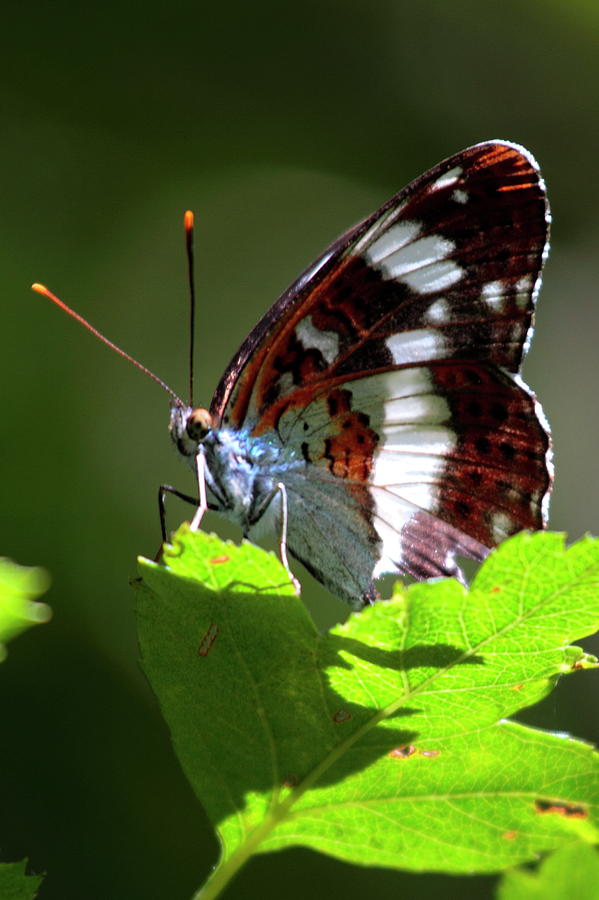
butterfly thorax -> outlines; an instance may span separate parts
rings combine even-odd
[[[255,437],[246,432],[223,427],[209,420],[207,411],[183,407],[173,407],[171,411],[170,433],[179,453],[196,474],[198,455],[202,449],[205,460],[205,477],[211,503],[220,512],[240,526],[247,533],[262,519],[277,494],[277,483],[290,471],[305,467],[305,461],[288,448],[284,448],[272,433],[269,437]]]

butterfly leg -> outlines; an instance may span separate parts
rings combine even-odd
[[[192,531],[199,530],[202,519],[208,507],[206,488],[205,465],[204,447],[200,444],[196,458],[196,468],[198,488],[199,500],[196,511],[191,522],[190,527]]]
[[[204,455],[202,451],[200,463],[200,454],[198,454],[197,464],[197,469],[199,493],[199,503],[198,498],[182,492],[169,485],[161,485],[159,489],[158,502],[162,541],[167,541],[166,520],[166,495],[171,494],[188,503],[196,507],[196,512],[192,521],[191,526],[193,530],[197,530],[206,509],[217,510],[221,507],[207,501],[206,491]]]
[[[166,526],[166,495],[171,494],[192,505],[197,506],[197,498],[179,491],[170,485],[161,485],[159,489],[158,499],[160,522],[162,540],[164,543],[167,539]]]
[[[161,485],[159,489],[158,500],[160,521],[161,533],[161,545],[154,558],[156,562],[160,560],[162,552],[162,545],[168,541],[166,526],[166,495],[170,494],[197,508],[198,502],[198,498],[182,492],[169,485]],[[218,510],[218,506],[208,503],[207,508],[213,510]]]
[[[276,490],[281,496],[281,530],[279,548],[280,559],[294,587],[296,594],[300,595],[301,589],[301,584],[291,571],[288,561],[287,552],[287,539],[288,511],[287,492],[284,484],[280,482],[276,485]]]

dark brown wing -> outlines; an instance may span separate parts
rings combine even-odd
[[[542,263],[546,253],[549,216],[543,183],[535,161],[523,148],[504,142],[485,142],[449,158],[410,184],[367,219],[342,236],[284,293],[259,322],[230,363],[214,395],[210,410],[233,427],[249,426],[260,431],[271,426],[292,395],[308,385],[434,359],[469,359],[490,362],[517,373],[527,344]]]

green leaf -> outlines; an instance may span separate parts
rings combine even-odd
[[[27,863],[27,859],[22,861],[11,863],[0,863],[0,897],[3,900],[33,900],[37,895],[38,889],[43,879],[41,876],[29,876],[25,874],[25,870]]]
[[[583,843],[577,842],[565,845],[547,857],[540,865],[536,872],[519,869],[506,872],[501,881],[497,893],[497,900],[597,900],[599,893],[599,854],[595,848]]]
[[[35,599],[47,590],[49,582],[48,576],[43,569],[23,567],[5,558],[0,558],[0,662],[7,656],[4,643],[33,625],[47,622],[51,616],[51,608],[44,603],[35,602]]]
[[[499,720],[546,695],[559,674],[596,665],[596,660],[568,643],[599,628],[599,543],[586,538],[566,551],[561,535],[520,535],[505,544],[483,565],[470,592],[452,579],[399,590],[393,599],[350,615],[347,622],[320,637],[276,558],[247,543],[239,547],[183,527],[165,550],[164,565],[141,561],[138,613],[143,666],[158,697],[185,773],[216,827],[222,842],[222,862],[201,896],[213,897],[250,854],[301,844],[355,863],[447,872],[493,872],[524,861],[573,839],[598,840],[599,756],[581,742]]]

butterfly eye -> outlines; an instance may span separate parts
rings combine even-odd
[[[187,421],[186,428],[188,436],[195,441],[202,441],[208,433],[215,425],[213,418],[209,411],[203,408],[196,408],[191,411]]]

